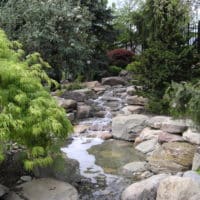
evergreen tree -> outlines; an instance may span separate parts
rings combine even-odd
[[[0,135],[1,149],[0,158],[3,159],[3,155],[5,144],[10,141],[15,142],[26,147],[25,154],[26,152],[26,157],[24,161],[25,167],[27,170],[31,170],[36,166],[45,166],[53,162],[53,158],[59,151],[58,145],[60,141],[65,139],[69,132],[72,131],[72,127],[69,121],[67,120],[65,111],[57,105],[57,103],[49,93],[49,89],[51,81],[43,70],[43,67],[49,67],[48,63],[44,62],[38,53],[30,55],[23,59],[24,53],[19,44],[15,42],[13,43],[9,41],[2,30],[0,30]]]

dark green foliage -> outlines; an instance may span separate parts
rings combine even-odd
[[[110,72],[112,76],[118,76],[120,72],[122,69],[122,68],[115,66],[109,66],[108,72],[109,71]]]
[[[26,152],[25,169],[30,170],[37,166],[45,166],[53,162],[52,156],[56,154],[55,149],[59,152],[59,148],[55,148],[56,146],[60,144],[60,141],[65,139],[69,132],[72,131],[72,127],[70,123],[66,118],[66,114],[64,110],[59,107],[49,92],[51,81],[43,70],[42,70],[44,66],[49,67],[47,63],[42,60],[39,54],[33,54],[24,59],[21,55],[25,55],[22,50],[17,48],[17,43],[11,43],[6,37],[3,31],[0,30],[0,112],[0,140],[1,144],[8,141],[16,142],[20,145],[24,145],[27,149]],[[2,149],[4,146],[0,145]]]
[[[41,53],[42,57],[49,62],[52,67],[53,65],[53,70],[48,70],[48,73],[59,82],[62,78],[66,78],[74,80],[79,74],[85,75],[88,80],[97,72],[94,71],[101,67],[103,59],[105,58],[105,50],[112,41],[110,37],[112,34],[109,29],[113,26],[109,23],[111,19],[111,12],[106,8],[106,4],[98,1],[83,1],[86,2],[67,0],[40,0],[42,1],[34,0],[9,0],[0,7],[0,22],[1,26],[12,40],[19,40],[24,46],[26,51],[30,53],[36,51]],[[103,63],[104,66],[108,63]]]
[[[198,82],[194,84],[183,82],[185,83],[176,84],[178,83],[173,82],[169,88],[167,90],[165,95],[165,99],[170,102],[170,113],[177,117],[184,117],[182,116],[188,117],[194,121],[197,125],[200,125],[200,84],[199,80]]]

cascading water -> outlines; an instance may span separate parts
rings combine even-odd
[[[93,118],[84,120],[78,123],[81,125],[86,125],[89,127],[86,133],[75,135],[71,144],[61,150],[66,153],[69,158],[74,159],[78,161],[80,166],[80,172],[82,176],[89,180],[91,189],[88,190],[86,194],[85,193],[80,195],[80,199],[85,200],[119,200],[122,190],[130,183],[130,179],[123,177],[119,169],[124,165],[131,161],[144,159],[136,153],[131,143],[121,141],[113,140],[105,141],[99,138],[99,135],[103,132],[107,133],[111,132],[112,115],[123,106],[123,99],[116,97],[114,92],[112,88],[106,91],[105,91],[103,95],[92,101],[95,107],[99,110],[106,112],[103,118]]]

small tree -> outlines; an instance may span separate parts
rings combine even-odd
[[[53,163],[53,158],[59,151],[58,145],[60,141],[65,139],[68,134],[72,129],[71,123],[67,120],[65,111],[57,105],[57,103],[49,93],[49,87],[47,87],[51,81],[42,69],[43,66],[50,67],[47,63],[42,60],[39,54],[33,54],[24,59],[23,58],[24,52],[18,48],[20,44],[9,42],[3,31],[0,29],[0,140],[1,144],[10,141],[16,142],[20,145],[24,145],[26,148],[26,158],[24,162],[26,170],[30,170],[37,166],[44,166]],[[3,151],[5,146],[1,145],[1,160],[3,157]],[[43,86],[44,83],[46,87]]]

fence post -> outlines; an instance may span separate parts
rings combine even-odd
[[[200,20],[198,23],[198,33],[197,46],[198,53],[200,53]]]

